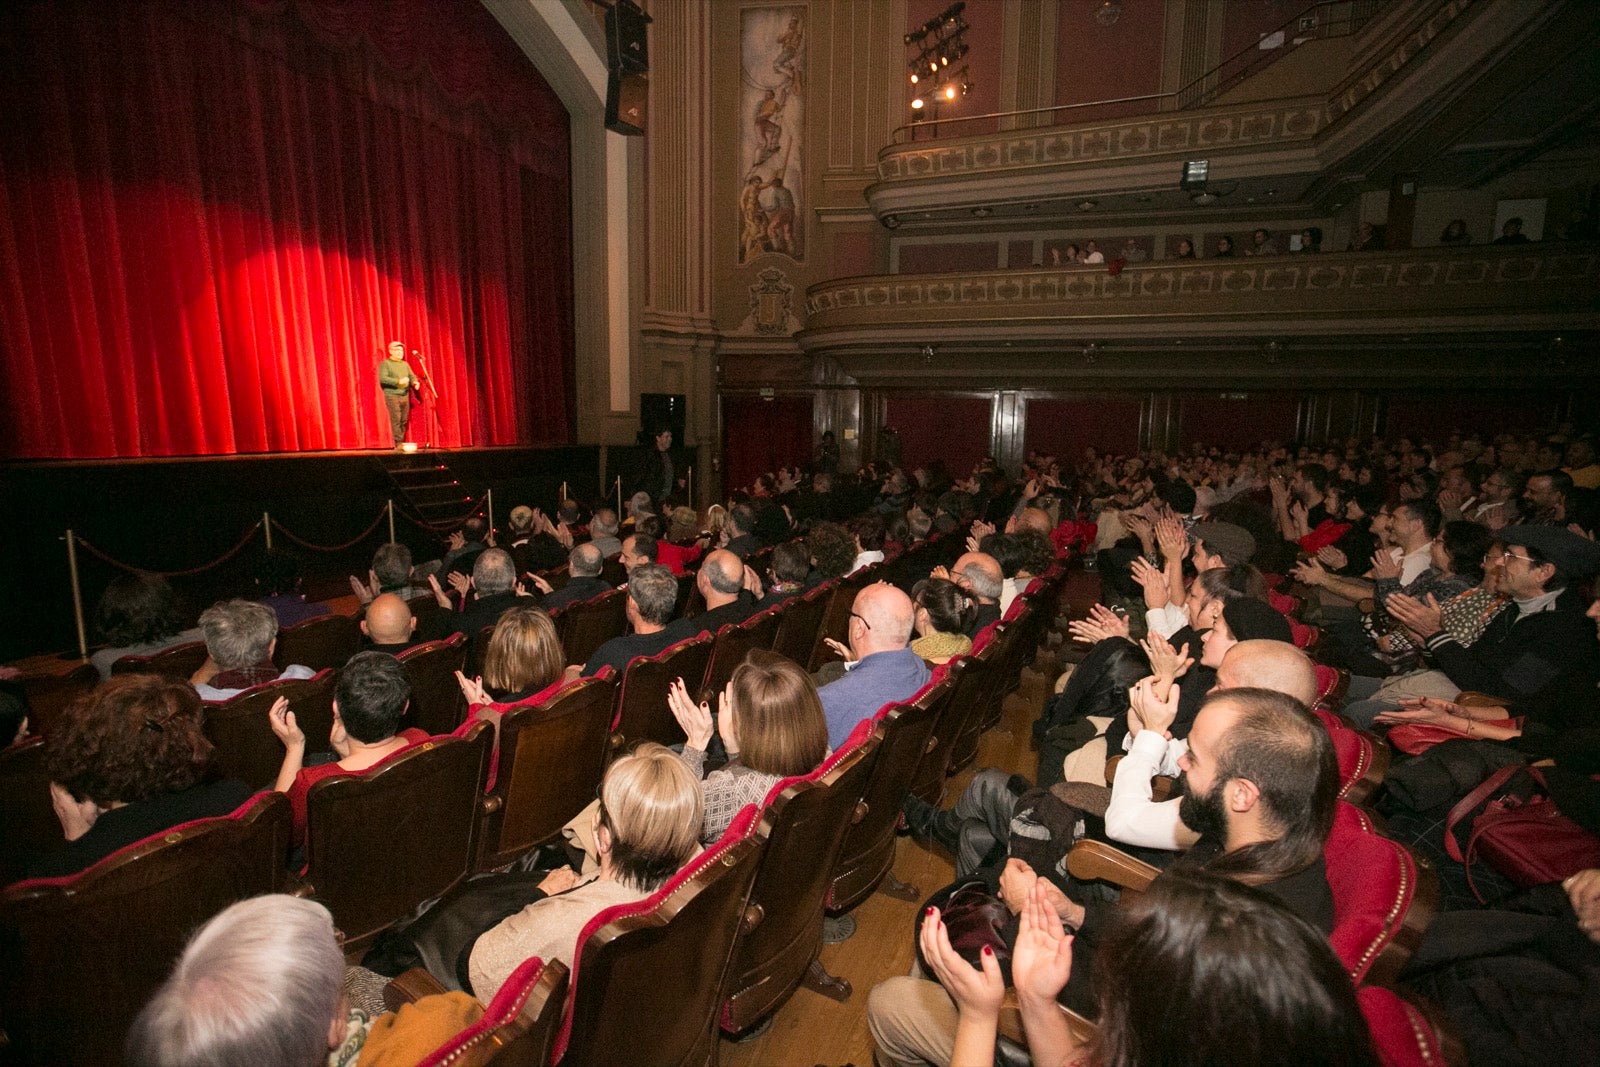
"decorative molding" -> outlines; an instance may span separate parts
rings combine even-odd
[[[1135,119],[1100,122],[1071,127],[1052,127],[1026,133],[1013,133],[885,148],[878,161],[879,181],[889,182],[946,177],[954,175],[1003,172],[1237,148],[1309,143],[1325,125],[1325,111],[1319,98],[1305,98],[1183,113],[1164,112]]]
[[[759,272],[757,282],[749,287],[750,312],[736,330],[736,334],[774,337],[791,335],[802,328],[802,322],[793,312],[794,290],[783,271],[772,266]]]
[[[1129,266],[1117,272],[1103,268],[1086,268],[863,277],[820,283],[807,290],[808,334],[833,328],[894,329],[906,323],[1072,322],[1086,319],[1143,320],[1145,324],[1176,319],[1302,319],[1330,315],[1449,316],[1492,320],[1495,328],[1505,328],[1505,316],[1536,311],[1594,312],[1600,287],[1600,248],[1591,244],[1553,244],[1447,250],[1439,248],[1394,252],[1287,256]]]

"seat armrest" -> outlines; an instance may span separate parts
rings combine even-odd
[[[1158,868],[1139,860],[1103,842],[1092,840],[1081,840],[1068,852],[1067,863],[1069,873],[1077,880],[1104,880],[1131,891],[1144,891],[1159,873]]]
[[[392,980],[385,986],[383,994],[385,1005],[391,1011],[398,1011],[403,1005],[416,1002],[424,997],[448,992],[431,973],[422,968],[411,968]]]
[[[1465,707],[1506,707],[1508,703],[1507,699],[1476,691],[1464,691],[1457,696],[1455,703]]]

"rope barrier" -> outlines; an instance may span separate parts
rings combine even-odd
[[[131,573],[142,573],[166,578],[190,576],[216,568],[237,555],[254,537],[264,524],[259,520],[250,526],[239,542],[214,561],[190,569],[167,571],[160,571],[134,566],[116,559],[100,550],[80,536],[76,536],[76,544],[104,563]]]
[[[486,502],[487,494],[472,502],[469,510],[458,518],[441,523],[432,523],[403,511],[400,514],[409,522],[418,527],[427,531],[436,533],[456,531],[469,518],[478,513]]]
[[[368,527],[354,538],[342,544],[331,546],[316,545],[303,539],[291,531],[278,520],[272,518],[271,523],[281,534],[301,547],[311,551],[326,552],[339,552],[351,548],[372,534],[384,520],[388,511],[387,504]]]

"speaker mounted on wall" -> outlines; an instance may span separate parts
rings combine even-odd
[[[606,27],[609,69],[606,118],[606,128],[618,133],[637,136],[645,132],[648,101],[648,25],[653,19],[632,0],[617,0],[606,12]]]

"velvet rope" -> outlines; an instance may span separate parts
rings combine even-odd
[[[299,546],[308,550],[329,553],[342,551],[352,547],[368,537],[383,521],[387,515],[388,505],[386,505],[370,525],[354,538],[342,544],[331,546],[317,545],[303,539],[288,529],[278,519],[271,519],[272,524],[278,532]]]
[[[144,574],[167,578],[190,576],[214,569],[236,556],[252,540],[264,524],[259,520],[251,525],[239,542],[214,561],[192,568],[182,570],[162,571],[139,567],[120,561],[100,550],[80,536],[75,536],[76,544],[94,556],[107,564],[131,573]]]

